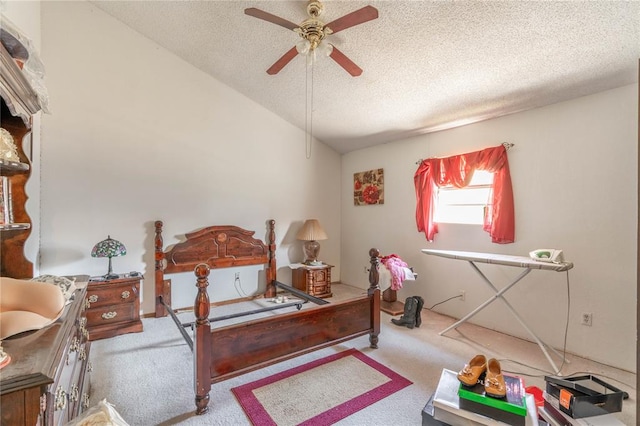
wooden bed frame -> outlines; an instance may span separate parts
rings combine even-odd
[[[369,333],[370,347],[377,348],[380,325],[380,291],[378,287],[378,250],[372,248],[369,253],[371,265],[369,277],[370,285],[366,295],[335,303],[313,297],[276,280],[276,272],[274,220],[268,220],[267,244],[253,237],[254,232],[234,226],[212,226],[186,234],[186,239],[164,252],[161,221],[155,221],[155,292],[157,317],[171,315],[182,334],[192,348],[194,356],[194,378],[196,415],[208,412],[209,395],[211,384]],[[275,298],[278,288],[319,305],[293,312],[289,312],[213,329],[210,325],[210,301],[207,291],[210,268],[218,268],[265,264],[266,284],[265,298]],[[195,271],[198,291],[194,304],[195,324],[180,324],[171,307],[171,280],[164,277],[168,274]],[[190,342],[191,337],[183,328],[192,326],[195,342]],[[264,309],[272,310],[278,307]]]

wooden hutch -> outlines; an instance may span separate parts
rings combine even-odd
[[[89,378],[91,369],[86,314],[86,277],[76,277],[77,290],[60,318],[52,324],[37,331],[30,331],[11,336],[2,341],[3,349],[9,357],[0,369],[0,424],[7,425],[44,426],[66,424],[89,406]],[[33,115],[42,110],[39,98],[23,72],[18,60],[30,52],[2,27],[0,49],[0,95],[1,99],[0,126],[7,141],[7,132],[13,137],[18,159],[12,151],[11,160],[0,159],[0,181],[2,193],[0,229],[0,276],[22,279],[33,278],[33,263],[27,259],[24,252],[25,244],[31,232],[31,219],[26,210],[27,196],[25,186],[31,175],[32,138],[27,138],[33,124]],[[10,46],[10,53],[5,46]]]
[[[19,161],[8,161],[0,158],[0,173],[2,182],[2,211],[0,223],[0,251],[2,255],[0,259],[0,276],[6,276],[16,278],[33,278],[33,264],[25,257],[24,248],[27,239],[31,232],[31,219],[26,210],[27,195],[25,190],[25,186],[31,174],[31,162],[24,149],[25,137],[30,134],[32,123],[32,116],[38,112],[41,108],[36,94],[9,52],[0,43],[0,93],[1,99],[0,126],[12,135],[17,149]],[[28,138],[29,148],[32,140]]]

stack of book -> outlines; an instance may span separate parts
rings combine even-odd
[[[525,393],[522,381],[517,382],[523,389],[516,391],[524,398],[518,403],[516,408],[510,407],[509,410],[515,410],[517,413],[478,402],[470,400],[465,390],[471,392],[471,389],[465,389],[460,393],[462,386],[457,378],[457,373],[447,369],[443,369],[437,389],[424,408],[422,414],[423,426],[458,425],[464,426],[471,425],[485,425],[494,426],[515,425],[538,426],[538,416],[533,396]],[[501,400],[505,404],[513,404],[506,400]]]

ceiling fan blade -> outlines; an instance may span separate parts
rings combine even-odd
[[[360,68],[346,56],[333,45],[333,49],[330,55],[331,58],[342,67],[350,74],[355,77],[362,75],[363,70]]]
[[[245,14],[279,25],[288,29],[293,30],[298,27],[298,25],[277,16],[261,10],[256,8],[245,8]]]
[[[371,20],[378,18],[378,10],[371,6],[367,6],[350,13],[327,24],[323,27],[329,27],[334,34],[340,31]]]
[[[288,51],[266,71],[270,75],[275,75],[280,71],[294,58],[299,54],[295,46]]]

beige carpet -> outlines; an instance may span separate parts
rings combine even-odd
[[[421,425],[421,411],[435,390],[443,368],[457,371],[478,352],[499,359],[504,370],[523,377],[526,386],[535,385],[544,389],[544,375],[549,373],[549,364],[536,344],[467,323],[456,330],[440,337],[439,332],[453,323],[454,319],[425,309],[422,316],[423,322],[420,328],[409,329],[391,324],[389,315],[382,313],[379,349],[369,349],[368,335],[350,341],[239,376],[213,385],[211,392],[210,412],[201,416],[195,415],[192,355],[170,318],[144,318],[144,333],[134,333],[92,342],[90,357],[92,363],[90,403],[95,404],[103,398],[114,404],[125,420],[132,426],[167,425],[249,425],[250,421],[230,389],[279,373],[330,355],[354,348],[413,382],[413,384],[339,421],[336,425],[355,426]],[[631,394],[630,398],[624,401],[622,411],[615,416],[627,425],[636,425],[636,375],[569,354],[570,364],[565,365],[563,372],[566,376],[582,372],[593,374]],[[331,286],[335,297],[351,296],[366,291],[341,284]],[[349,381],[343,380],[343,386],[349,386]]]

